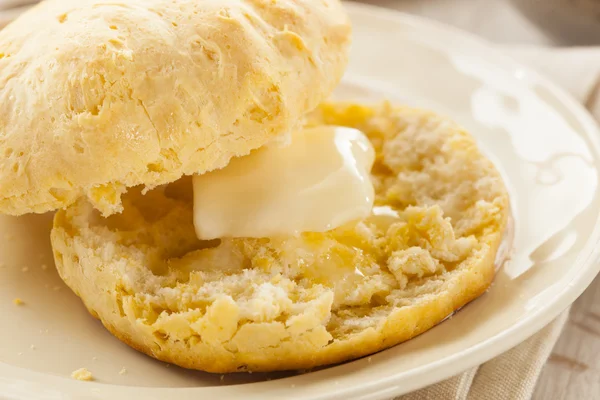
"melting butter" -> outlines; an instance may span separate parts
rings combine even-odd
[[[225,168],[193,177],[194,207],[194,225],[198,239],[205,240],[228,237],[269,237],[283,235],[293,235],[303,232],[321,232],[333,229],[346,223],[369,216],[373,205],[374,192],[369,173],[375,158],[375,152],[370,142],[362,132],[351,128],[327,126],[305,129],[292,134],[291,141],[286,147],[268,146],[254,151],[248,156],[233,159]]]
[[[373,207],[371,216],[369,217],[369,221],[373,223],[380,228],[385,231],[393,224],[397,222],[401,221],[399,214],[396,210],[389,206],[376,206]]]

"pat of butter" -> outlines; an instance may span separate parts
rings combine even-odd
[[[303,232],[321,232],[333,229],[348,222],[365,218],[371,213],[374,197],[374,192],[369,173],[375,158],[375,152],[370,142],[363,133],[355,129],[331,126],[305,129],[294,133],[289,144],[285,147],[269,146],[253,151],[250,155],[232,160],[225,168],[193,177],[194,207],[194,224],[197,236],[202,240],[229,237],[269,237],[281,235],[293,235]]]

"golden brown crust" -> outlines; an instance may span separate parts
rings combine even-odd
[[[189,0],[130,0],[124,3],[101,0],[46,0],[0,31],[0,212],[17,215],[32,212],[39,213],[64,207],[85,195],[105,216],[121,210],[120,196],[128,186],[144,185],[150,188],[179,179],[183,175],[201,173],[225,166],[231,157],[244,155],[294,128],[302,117],[328,96],[345,69],[350,36],[349,22],[338,0],[308,1],[286,0],[224,0],[217,2]]]
[[[508,218],[508,197],[498,173],[462,129],[444,118],[422,111],[400,108],[330,104],[322,106],[308,122],[354,126],[366,132],[379,154],[372,175],[377,192],[376,204],[394,206],[402,220],[384,228],[368,220],[323,234],[310,234],[284,240],[264,239],[235,239],[203,244],[194,238],[189,199],[180,190],[186,183],[142,195],[133,192],[125,196],[125,214],[103,219],[84,201],[56,214],[52,240],[59,275],[81,298],[92,315],[97,314],[108,330],[127,344],[155,358],[189,368],[221,373],[245,370],[262,371],[311,368],[364,356],[400,343],[426,331],[487,290],[494,276],[494,261]]]
[[[185,368],[202,370],[213,373],[227,373],[243,371],[262,372],[309,369],[321,366],[335,364],[363,357],[386,349],[411,339],[425,332],[440,323],[453,313],[486,292],[494,278],[494,265],[493,260],[482,260],[480,271],[481,277],[464,278],[455,286],[455,290],[428,303],[424,303],[412,309],[410,313],[400,313],[390,316],[383,330],[367,340],[356,343],[349,343],[332,348],[328,352],[311,355],[304,353],[297,356],[292,353],[286,353],[284,357],[270,359],[268,364],[245,364],[246,368],[240,368],[240,364],[224,363],[224,365],[215,365],[214,360],[192,359],[179,357],[167,352],[155,353],[153,349],[138,342],[125,335],[113,326],[101,320],[106,329],[114,336],[124,343],[138,351],[162,361],[175,364]],[[95,312],[88,309],[91,315],[99,319]]]

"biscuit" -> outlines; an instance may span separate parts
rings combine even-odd
[[[387,105],[371,106],[332,103],[323,105],[308,118],[308,125],[322,124],[352,126],[366,133],[378,153],[371,175],[376,192],[375,206],[387,206],[397,212],[397,218],[372,217],[323,233],[303,233],[297,237],[252,239],[238,238],[201,242],[196,238],[192,221],[192,196],[190,179],[183,179],[143,194],[139,187],[123,195],[124,213],[104,218],[84,199],[56,214],[51,239],[59,275],[109,331],[129,345],[153,357],[188,368],[220,373],[239,371],[265,371],[310,368],[356,358],[393,346],[428,330],[487,289],[495,274],[494,260],[506,226],[509,210],[508,196],[499,173],[463,129],[447,119],[425,111]]]
[[[127,187],[141,185],[150,188],[179,179],[183,175],[201,173],[225,166],[231,157],[244,155],[296,127],[300,119],[327,97],[340,78],[346,65],[350,34],[349,21],[338,0],[303,1],[287,0],[228,0],[212,1],[184,0],[130,0],[126,2],[99,0],[46,0],[0,31],[0,212],[8,214],[40,213],[67,206],[84,195],[105,215],[121,211],[120,197]]]

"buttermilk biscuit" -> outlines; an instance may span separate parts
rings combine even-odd
[[[349,22],[338,0],[231,0],[209,1],[187,0],[129,0],[125,2],[102,0],[46,0],[0,31],[0,212],[10,214],[37,213],[67,206],[84,195],[105,215],[121,211],[120,196],[128,186],[142,185],[148,188],[176,180],[184,174],[202,173],[226,165],[231,157],[243,155],[294,128],[298,120],[325,98],[340,79],[346,64],[350,32]]]
[[[305,233],[297,237],[252,239],[242,238],[201,242],[196,238],[193,227],[191,182],[187,178],[143,195],[139,187],[124,195],[124,213],[104,219],[85,199],[56,214],[51,239],[60,276],[110,332],[129,345],[153,357],[182,366],[211,372],[260,371],[309,368],[364,356],[409,339],[433,327],[457,309],[483,293],[491,283],[495,271],[494,260],[508,217],[508,198],[502,180],[492,163],[481,154],[472,138],[453,122],[428,112],[388,106],[369,107],[341,104],[322,105],[309,119],[309,125],[328,124],[355,127],[369,135],[378,155],[371,173],[376,192],[375,206],[396,210],[398,217],[373,216],[325,233]]]

